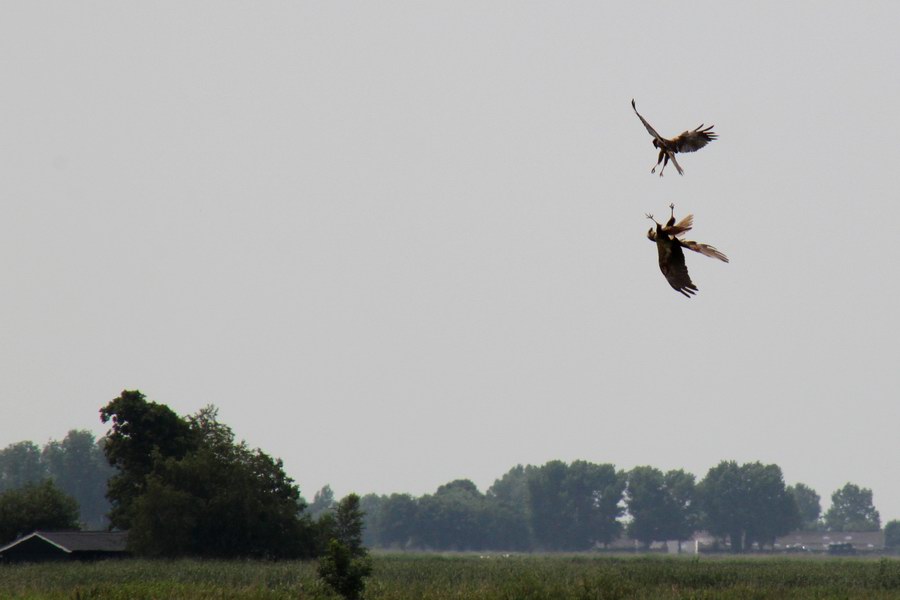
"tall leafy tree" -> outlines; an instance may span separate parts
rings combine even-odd
[[[653,467],[645,466],[635,468],[627,474],[626,505],[632,517],[628,527],[629,534],[647,547],[654,541],[676,540],[681,541],[689,538],[695,529],[697,521],[697,509],[694,497],[695,484],[694,476],[681,470],[665,473]]]
[[[470,480],[455,480],[438,488],[435,494],[421,497],[417,502],[416,543],[420,547],[445,550],[476,550],[484,548],[486,542],[485,531],[482,525],[482,514],[484,506],[484,497]]]
[[[799,516],[796,504],[786,488],[780,468],[776,465],[764,465],[758,462],[739,465],[733,461],[724,461],[711,469],[698,486],[698,497],[705,516],[706,526],[713,534],[729,538],[732,552],[742,552],[753,543],[771,544],[777,536],[788,533],[799,525]]]
[[[21,536],[40,529],[65,530],[78,528],[78,506],[75,500],[61,491],[52,481],[46,480],[40,483],[28,483],[21,487],[0,493],[0,545],[7,543]]]
[[[808,531],[814,531],[819,527],[821,512],[821,507],[820,496],[811,488],[802,483],[798,483],[787,488],[793,497],[797,506],[801,522],[801,529]]]
[[[323,488],[315,493],[312,504],[311,502],[307,509],[311,518],[316,519],[324,513],[331,510],[335,505],[334,495],[330,485],[326,484]]]
[[[365,546],[370,548],[382,545],[381,538],[381,528],[382,508],[388,497],[372,493],[368,493],[360,498],[360,507],[364,514],[363,542]]]
[[[361,597],[365,587],[365,578],[372,573],[372,565],[367,550],[363,545],[364,514],[360,506],[360,498],[355,494],[350,494],[344,498],[334,507],[331,537],[327,550],[320,560],[318,571],[321,578],[338,593],[347,600],[356,600]]]
[[[760,547],[773,546],[776,538],[797,529],[801,523],[797,505],[792,494],[787,490],[781,469],[775,464],[765,465],[759,462],[752,462],[742,466],[747,487],[746,508],[749,518],[746,528],[745,544],[757,543]]]
[[[487,490],[486,495],[527,518],[529,507],[529,496],[528,479],[535,467],[530,465],[526,466],[518,465],[511,469],[499,479],[495,480],[494,484]]]
[[[535,542],[541,548],[547,550],[586,550],[598,544],[607,544],[620,535],[622,526],[618,519],[625,511],[621,504],[626,481],[624,474],[618,473],[612,465],[575,461],[569,465],[561,461],[550,461],[530,474],[528,483],[531,524]]]
[[[824,519],[826,527],[831,531],[877,531],[880,527],[880,513],[874,508],[872,490],[868,488],[862,488],[849,482],[833,493],[831,506],[826,513]]]
[[[142,394],[125,392],[123,396],[104,408],[103,417],[114,425],[106,437],[107,458],[121,470],[111,481],[109,498],[113,501],[114,524],[127,523],[130,529],[129,544],[139,554],[154,556],[193,555],[223,557],[303,557],[313,552],[312,524],[300,515],[305,506],[293,481],[284,473],[282,462],[237,441],[231,429],[218,421],[215,407],[206,407],[193,416],[182,418],[163,405],[147,402]]]
[[[101,445],[97,443],[92,433],[85,430],[70,430],[63,440],[50,442],[45,445],[42,452],[42,459],[48,474],[62,491],[71,496],[78,502],[81,522],[88,528],[97,529],[105,527],[108,522],[106,515],[110,508],[106,495],[108,480],[115,472],[106,459]]]
[[[145,492],[148,479],[160,461],[170,458],[179,460],[198,447],[196,432],[186,420],[164,405],[148,401],[139,390],[126,391],[99,410],[102,423],[112,423],[104,441],[104,450],[109,464],[116,468],[116,473],[109,481],[107,495],[112,506],[109,517],[112,525],[122,529],[131,528],[133,502]]]
[[[22,441],[8,446],[0,451],[0,492],[15,489],[30,484],[38,483],[48,476],[44,465],[41,460],[41,449],[31,441]]]
[[[378,517],[379,531],[379,543],[385,547],[406,548],[416,534],[416,525],[418,521],[418,508],[416,500],[408,494],[399,494],[395,493],[384,499],[380,507],[380,513]]]
[[[900,549],[900,520],[892,520],[884,525],[884,540],[885,548],[895,552]]]

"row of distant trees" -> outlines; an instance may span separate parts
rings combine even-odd
[[[805,484],[785,485],[781,469],[775,464],[720,462],[698,483],[694,475],[683,470],[662,471],[649,465],[622,472],[610,464],[552,461],[540,466],[516,466],[482,494],[470,480],[456,480],[441,486],[433,493],[416,498],[407,494],[364,495],[360,502],[366,514],[366,543],[371,546],[406,549],[461,550],[505,549],[512,550],[578,551],[607,545],[625,534],[647,547],[656,541],[687,540],[701,528],[720,538],[735,552],[771,546],[777,537],[799,529],[828,529],[834,531],[879,530],[881,518],[872,503],[872,491],[849,483],[832,493],[832,507],[821,517],[820,496]],[[313,498],[312,513],[327,508],[332,494],[327,486]]]
[[[213,406],[182,417],[163,404],[148,401],[139,391],[126,391],[100,409],[101,420],[111,428],[99,441],[85,431],[71,431],[64,440],[48,442],[43,448],[26,441],[0,449],[0,544],[35,529],[109,526],[130,531],[131,550],[146,556],[309,557],[325,553],[340,529],[334,518],[339,505],[328,485],[317,493],[309,507],[280,461],[237,440],[231,428],[220,422]],[[405,494],[350,496],[341,502],[358,503],[366,519],[365,545],[404,549],[464,550],[579,551],[606,545],[626,534],[647,547],[654,541],[689,539],[696,530],[705,529],[728,543],[733,551],[770,546],[778,536],[797,529],[878,530],[881,522],[869,490],[849,483],[832,494],[831,508],[822,516],[819,494],[802,483],[788,487],[777,464],[722,462],[709,470],[702,480],[683,470],[662,471],[647,465],[623,472],[610,464],[552,461],[540,466],[515,466],[483,493],[469,480],[455,480],[420,498]],[[900,523],[891,522],[885,532],[900,538]]]

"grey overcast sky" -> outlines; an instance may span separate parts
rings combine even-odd
[[[231,2],[5,2],[0,26],[0,403],[0,444],[61,438],[73,427],[104,433],[97,409],[126,389],[136,389],[186,415],[212,402],[239,437],[281,458],[307,498],[328,482],[337,493],[426,493],[455,478],[471,478],[483,490],[514,465],[563,459],[688,469],[700,478],[721,460],[777,462],[788,481],[815,487],[827,508],[831,493],[848,481],[873,489],[883,520],[900,517],[898,394],[900,163],[900,4],[893,2]],[[689,300],[673,291],[660,274],[645,212],[665,218],[669,202],[696,217],[691,239],[713,244],[731,257],[729,265],[694,254],[686,258],[699,295]],[[657,155],[630,102],[665,136],[713,123],[721,138],[660,178],[648,173]]]

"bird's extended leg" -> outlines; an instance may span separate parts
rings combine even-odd
[[[655,220],[655,219],[653,215],[649,213],[645,213],[646,218],[647,218],[653,221],[658,225],[660,224]]]
[[[663,157],[663,165],[661,169],[660,170],[659,176],[662,177],[663,175],[664,170],[669,161],[669,155],[666,151],[666,153],[661,153]]]
[[[651,170],[651,174],[655,173],[656,169],[666,156],[665,151],[661,150],[659,153],[657,163],[653,166]]]
[[[671,216],[666,226],[670,227],[674,226],[675,222],[674,211],[674,203],[670,203],[671,215]]]
[[[680,166],[675,157],[672,153],[670,157],[675,167],[679,174],[683,176],[683,170]]]

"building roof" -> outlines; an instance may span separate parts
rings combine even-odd
[[[22,543],[35,538],[40,539],[66,553],[79,552],[126,552],[127,538],[127,532],[83,531],[36,531],[0,548],[0,554]]]

